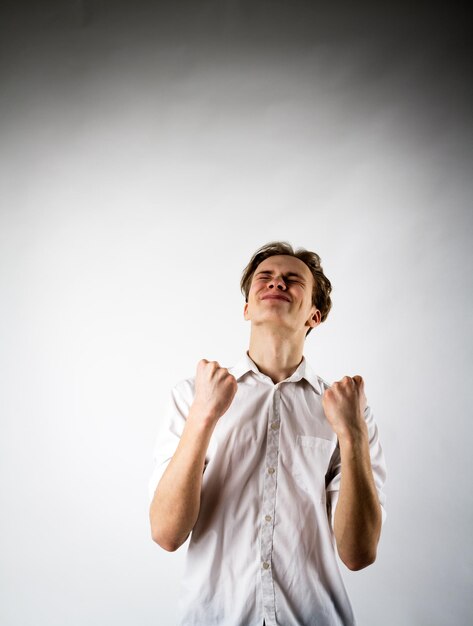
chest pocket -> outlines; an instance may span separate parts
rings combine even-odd
[[[329,467],[331,457],[336,445],[333,441],[318,437],[299,435],[297,437],[293,461],[292,472],[294,479],[298,487],[310,495],[312,499],[323,501],[325,497],[325,477]]]

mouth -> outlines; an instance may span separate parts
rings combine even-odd
[[[286,297],[281,295],[268,295],[262,298],[264,300],[270,299],[273,300],[280,300],[288,302],[290,302],[289,298]]]

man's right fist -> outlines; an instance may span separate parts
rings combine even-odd
[[[193,406],[201,415],[213,420],[218,420],[227,410],[230,406],[236,393],[238,386],[237,382],[234,376],[230,374],[226,368],[220,367],[218,363],[214,361],[208,361],[203,359],[197,364],[197,369],[195,383],[195,394]]]

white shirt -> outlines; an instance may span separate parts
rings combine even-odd
[[[337,560],[335,539],[332,528],[340,483],[340,457],[337,438],[325,416],[322,405],[322,394],[329,385],[313,373],[305,358],[291,377],[277,384],[260,372],[247,353],[238,364],[229,370],[238,381],[238,389],[230,408],[219,420],[212,435],[206,457],[199,516],[190,538],[181,593],[181,626],[261,626],[264,619],[267,626],[343,626],[356,624]],[[177,384],[172,392],[165,425],[157,439],[155,450],[155,468],[149,483],[150,501],[161,477],[177,447],[194,395],[194,377]],[[372,469],[384,520],[385,516],[383,486],[385,479],[385,463],[371,409],[367,407],[365,414],[368,429]]]

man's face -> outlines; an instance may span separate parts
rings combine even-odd
[[[314,281],[312,274],[304,262],[292,256],[284,255],[276,255],[266,259],[258,265],[253,276],[247,302],[244,308],[244,317],[255,325],[265,324],[295,331],[300,330],[305,335],[308,329],[317,326],[320,321],[321,314],[312,303],[312,296]]]

